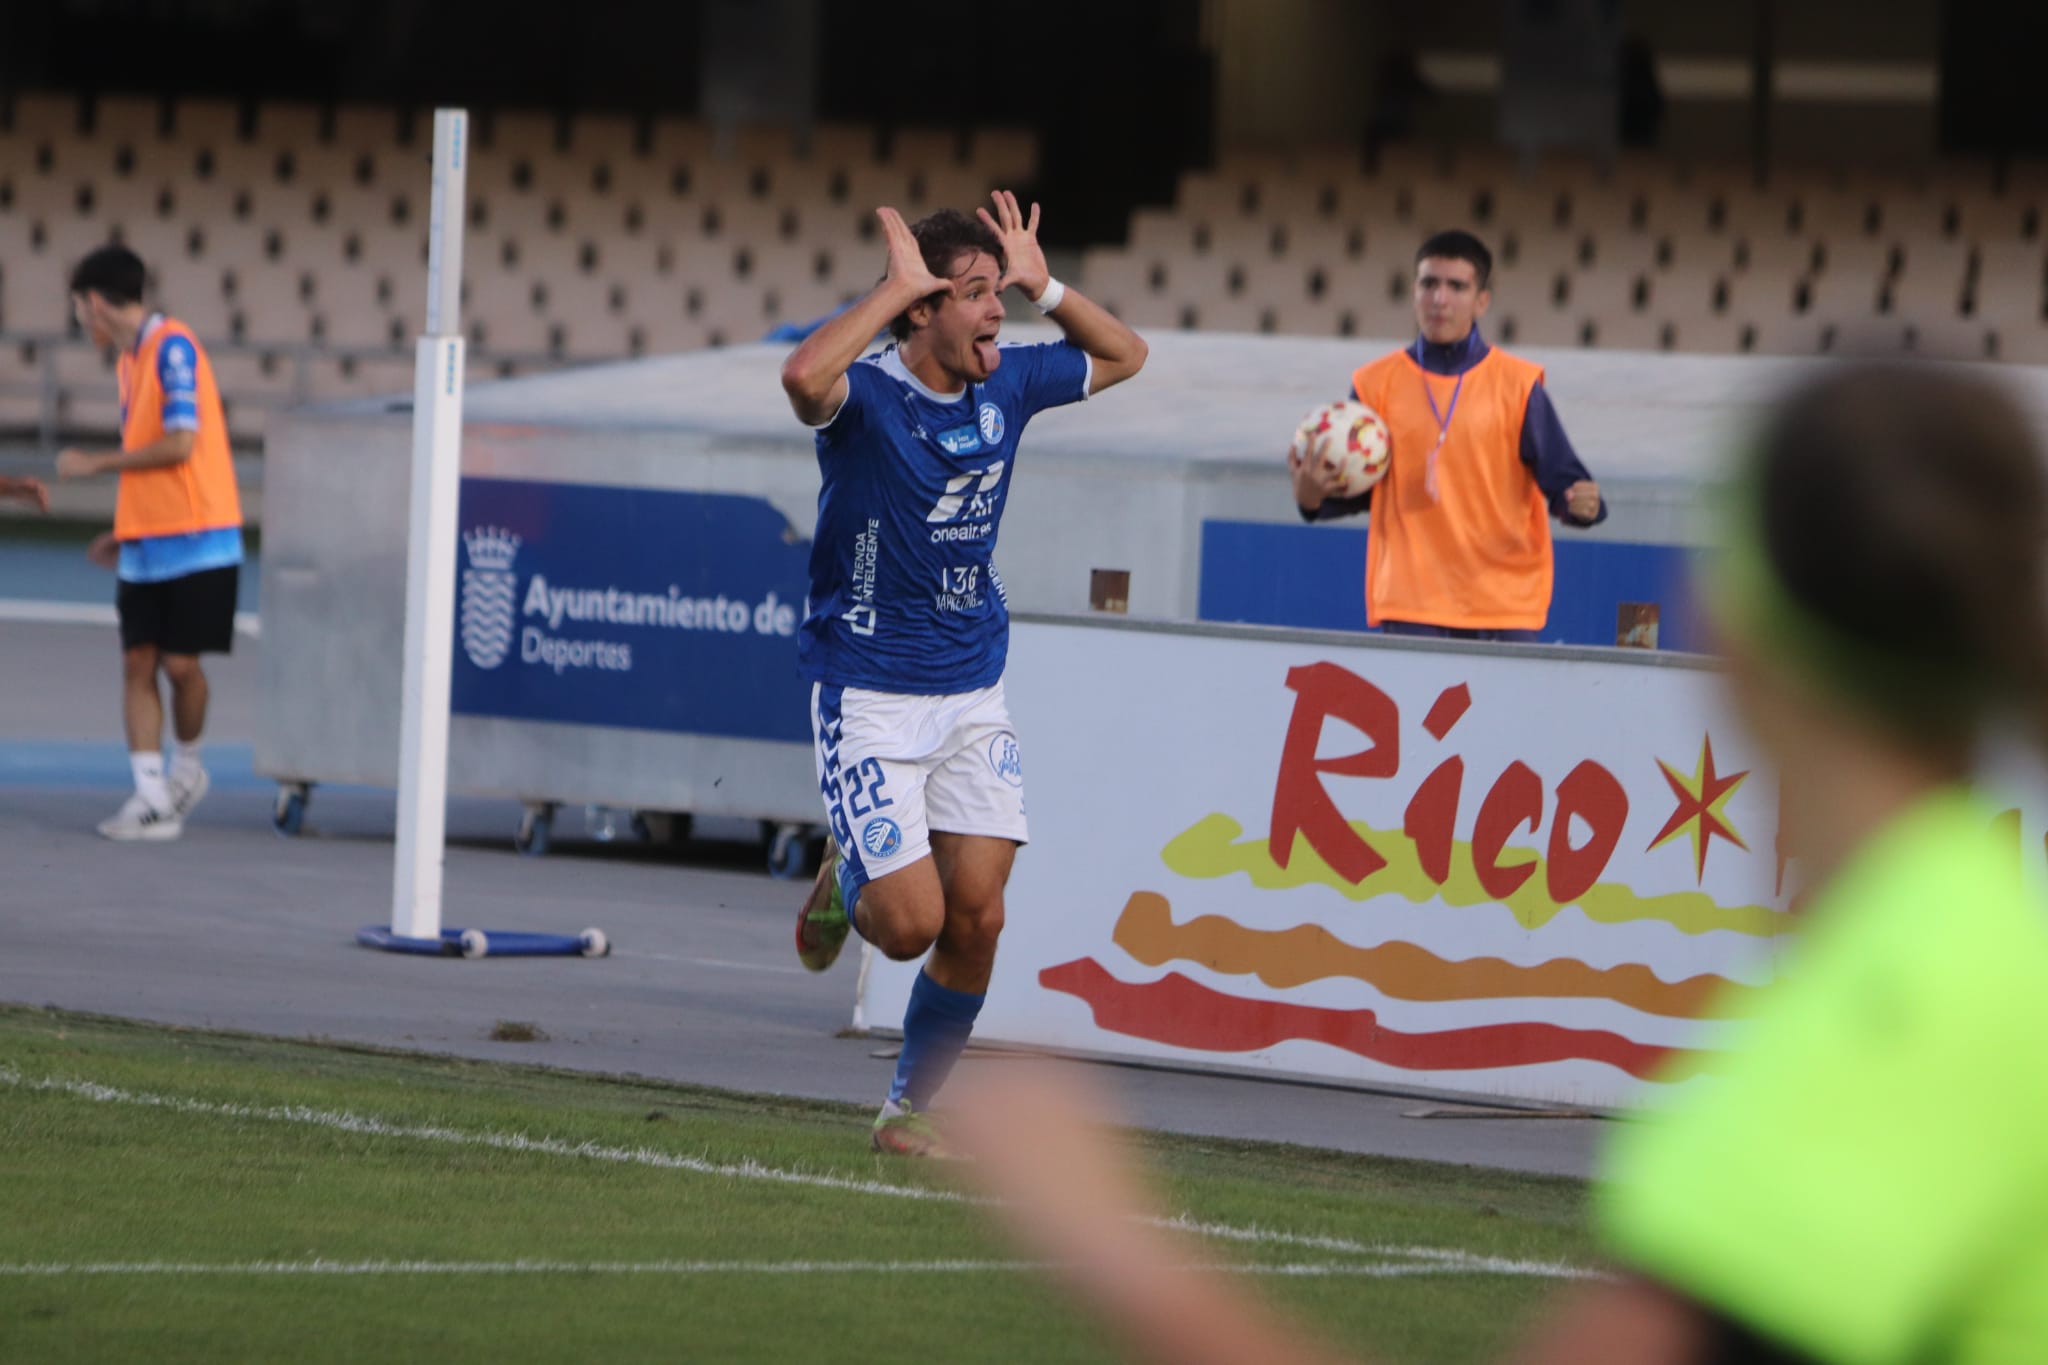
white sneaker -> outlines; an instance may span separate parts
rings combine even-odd
[[[183,780],[175,770],[169,776],[167,785],[173,801],[173,813],[181,822],[207,794],[210,789],[210,779],[205,768],[194,766],[190,780]]]
[[[176,812],[162,812],[150,805],[140,794],[132,794],[116,814],[98,825],[97,830],[102,837],[116,841],[165,841],[177,839],[182,834],[182,820]]]

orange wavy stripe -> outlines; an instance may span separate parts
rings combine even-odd
[[[1752,989],[1719,975],[1701,974],[1675,982],[1664,982],[1645,966],[1630,963],[1602,970],[1573,959],[1554,959],[1535,966],[1520,966],[1492,957],[1450,961],[1414,944],[1392,942],[1364,949],[1347,943],[1318,926],[1304,925],[1282,930],[1252,930],[1224,917],[1207,915],[1176,926],[1166,897],[1143,891],[1132,893],[1115,927],[1114,941],[1137,962],[1156,967],[1176,960],[1194,962],[1228,975],[1252,975],[1273,989],[1287,989],[1321,979],[1345,976],[1368,983],[1389,997],[1417,1002],[1505,998],[1606,998],[1650,1014],[1683,1018],[1700,1017],[1711,1001],[1725,1010]]]

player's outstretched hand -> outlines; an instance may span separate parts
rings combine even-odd
[[[1027,221],[1014,194],[1004,189],[991,193],[996,211],[993,217],[987,208],[977,209],[978,217],[1000,237],[1006,260],[1006,269],[998,289],[1016,285],[1031,299],[1036,299],[1046,290],[1051,278],[1042,249],[1036,236],[1040,219],[1040,205],[1032,203]]]
[[[948,1114],[948,1130],[971,1160],[961,1167],[963,1176],[1000,1201],[1000,1216],[1033,1250],[1063,1264],[1125,1238],[1135,1226],[1130,1220],[1152,1212],[1139,1174],[1116,1133],[1106,1125],[1107,1104],[1079,1073],[1049,1061],[1020,1060],[1004,1063],[1000,1079],[970,1069],[956,1084],[958,1107]]]
[[[951,295],[955,290],[952,282],[933,274],[926,265],[914,236],[898,211],[889,207],[877,208],[877,215],[882,224],[888,251],[887,277],[916,286],[917,297],[922,298],[935,294]]]
[[[40,512],[47,513],[50,505],[47,487],[38,479],[31,477],[15,477],[0,475],[0,497],[17,499],[28,503]]]
[[[1155,1194],[1118,1135],[1103,1126],[1106,1105],[1079,1074],[1024,1060],[1000,1064],[1001,1078],[966,1073],[956,1083],[959,1108],[948,1112],[948,1130],[969,1158],[960,1173],[997,1201],[994,1211],[1025,1246],[1053,1263],[1072,1291],[1121,1336],[1139,1359],[1203,1364],[1252,1360],[1305,1365],[1331,1365],[1337,1358],[1216,1270],[1193,1268],[1215,1256],[1193,1240],[1162,1227]]]

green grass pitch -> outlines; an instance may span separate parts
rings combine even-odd
[[[1008,1243],[945,1168],[878,1159],[865,1148],[866,1112],[840,1106],[522,1067],[188,1031],[0,1005],[0,1359],[47,1362],[809,1360],[1059,1361],[1112,1359],[1108,1338],[1075,1314]],[[1257,1289],[1318,1325],[1331,1342],[1410,1362],[1484,1359],[1559,1285],[1552,1269],[1594,1265],[1579,1183],[1263,1144],[1135,1135],[1171,1209],[1203,1229],[1203,1253],[1240,1267]]]

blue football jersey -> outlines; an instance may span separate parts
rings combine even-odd
[[[1001,361],[988,380],[949,397],[935,393],[912,376],[892,346],[849,367],[847,400],[815,437],[823,481],[810,568],[810,603],[799,641],[799,662],[805,678],[830,685],[926,695],[961,693],[992,685],[1003,675],[1008,643],[1008,606],[992,560],[1020,436],[1034,413],[1086,398],[1091,365],[1084,351],[1063,342],[1000,346]]]

